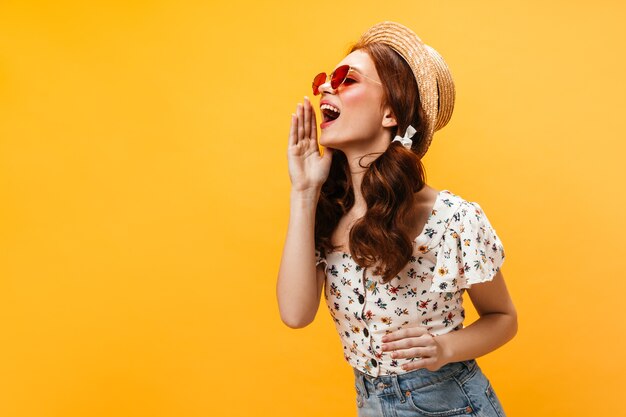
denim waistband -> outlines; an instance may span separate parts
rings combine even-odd
[[[403,403],[405,399],[401,389],[416,389],[445,380],[457,374],[464,369],[470,371],[478,365],[474,358],[466,361],[448,363],[437,370],[433,371],[423,368],[394,375],[381,375],[374,377],[353,367],[357,385],[360,389],[365,397],[368,398],[370,394],[385,395],[396,395]]]

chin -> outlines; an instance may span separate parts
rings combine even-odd
[[[342,146],[340,145],[346,141],[331,134],[329,134],[322,132],[319,138],[319,143],[323,146],[327,147],[331,147]]]
[[[332,146],[332,140],[327,139],[325,136],[325,135],[322,134],[319,138],[319,144],[325,147],[330,146]]]

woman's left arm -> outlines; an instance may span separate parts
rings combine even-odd
[[[518,328],[517,313],[507,289],[501,269],[491,281],[475,284],[466,290],[480,318],[463,329],[436,336],[435,340],[441,347],[445,363],[463,361],[479,357],[495,350],[509,341],[516,335]]]
[[[407,328],[390,333],[383,338],[384,343],[382,347],[383,351],[395,351],[391,356],[395,358],[422,357],[422,359],[407,364],[403,369],[410,370],[424,368],[434,371],[448,363],[463,361],[476,358],[495,350],[513,338],[517,332],[518,327],[516,310],[507,289],[502,272],[500,269],[491,281],[476,283],[466,290],[480,317],[477,321],[459,330],[436,336],[429,334],[424,327],[417,327]]]

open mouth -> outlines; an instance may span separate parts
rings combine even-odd
[[[340,113],[339,109],[331,105],[327,104],[323,104],[320,108],[322,116],[323,116],[323,123],[324,123],[336,120],[339,117]]]

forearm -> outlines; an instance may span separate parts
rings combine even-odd
[[[291,327],[301,327],[312,321],[319,306],[319,296],[314,253],[314,232],[316,204],[319,197],[319,190],[309,190],[304,192],[292,191],[291,200],[290,219],[279,272],[277,286],[277,295],[281,317],[284,322]]]
[[[435,336],[435,340],[441,345],[445,362],[446,363],[463,361],[477,358],[495,350],[506,343],[514,337],[517,331],[517,317],[513,315],[504,313],[490,313],[482,316],[476,321],[460,330],[454,331],[441,335]]]

